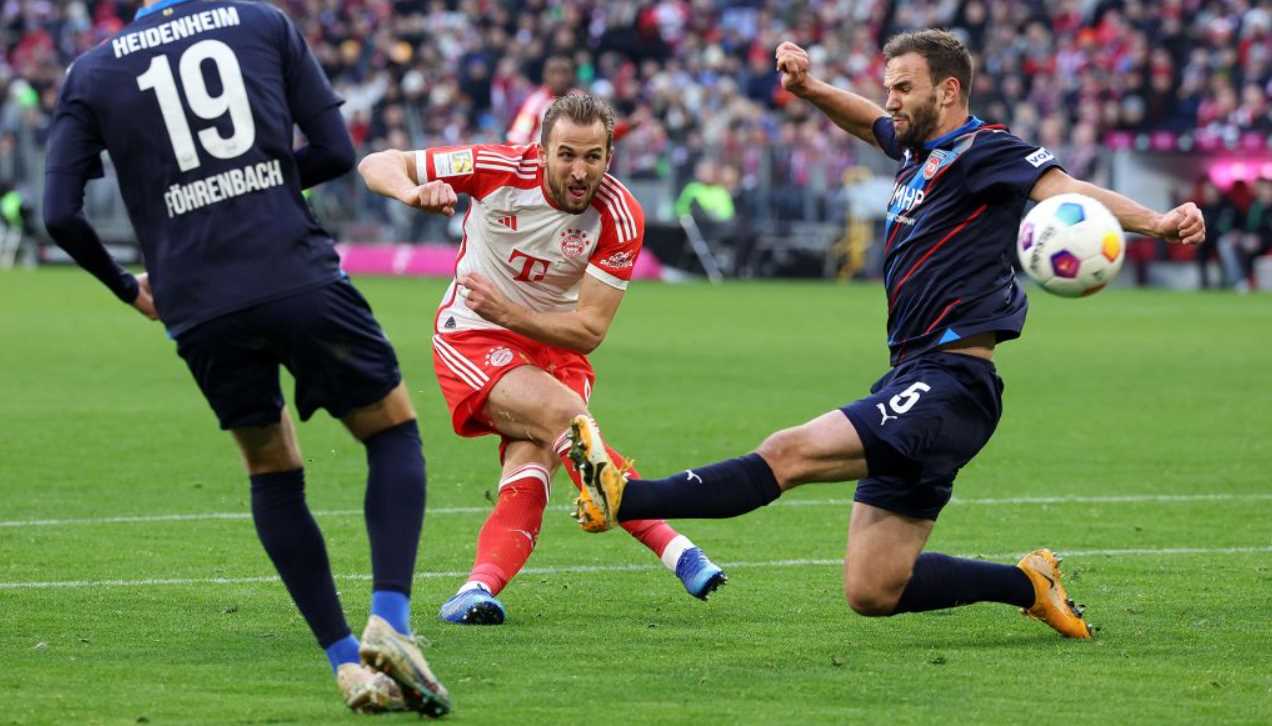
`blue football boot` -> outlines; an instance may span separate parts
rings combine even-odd
[[[439,610],[439,618],[444,621],[458,624],[475,625],[501,625],[505,619],[505,609],[498,599],[482,588],[474,588],[456,594],[446,601]]]
[[[727,582],[727,577],[723,570],[711,561],[699,547],[691,547],[682,553],[677,562],[675,572],[690,595],[705,601],[711,593]]]

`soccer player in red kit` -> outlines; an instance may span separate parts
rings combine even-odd
[[[601,343],[621,302],[643,241],[644,225],[641,206],[622,184],[606,173],[612,153],[614,115],[608,104],[588,94],[571,94],[555,100],[545,116],[538,146],[477,145],[435,148],[412,152],[390,150],[366,156],[358,168],[370,190],[431,213],[453,214],[459,192],[471,196],[455,273],[436,315],[433,341],[435,369],[457,433],[466,437],[499,433],[502,470],[497,504],[479,534],[475,562],[467,582],[442,606],[439,617],[452,623],[502,624],[506,612],[496,596],[524,565],[536,545],[554,471],[562,463],[577,487],[580,477],[567,456],[571,419],[584,414],[594,437],[600,438],[586,407],[596,378],[586,356]],[[674,571],[690,594],[703,600],[726,580],[725,574],[699,548],[660,519],[624,522],[622,526]],[[611,450],[613,460],[627,466],[625,458]]]

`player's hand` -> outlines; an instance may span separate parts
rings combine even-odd
[[[136,298],[132,303],[133,307],[150,320],[158,320],[158,315],[154,305],[152,290],[148,278],[148,273],[143,273],[136,276],[138,284],[138,294]]]
[[[476,273],[468,273],[459,278],[460,294],[465,296],[467,307],[486,320],[507,327],[515,310],[515,305],[500,292],[491,281]]]
[[[435,180],[413,188],[401,201],[409,205],[428,212],[450,216],[454,214],[457,201],[457,196],[453,188],[447,183],[441,180]]]
[[[802,96],[807,88],[810,77],[808,73],[811,64],[808,53],[801,47],[789,41],[785,41],[779,45],[776,51],[776,67],[781,75],[781,84],[784,89],[798,96]]]
[[[1192,202],[1187,202],[1159,216],[1153,230],[1154,235],[1169,242],[1188,244],[1196,244],[1202,242],[1205,236],[1205,224],[1203,216],[1197,205]]]

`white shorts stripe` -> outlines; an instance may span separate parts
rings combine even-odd
[[[434,341],[440,351],[447,355],[458,365],[466,370],[477,380],[484,383],[490,379],[478,365],[469,360],[458,351],[454,347],[447,343],[441,335],[434,335]]]
[[[468,385],[475,390],[482,390],[483,384],[475,379],[470,374],[459,368],[448,358],[447,354],[438,349],[434,349],[439,353],[439,358],[448,369]]]
[[[479,391],[489,381],[488,376],[447,344],[438,336],[433,336],[434,347],[443,363],[460,378],[473,388]]]

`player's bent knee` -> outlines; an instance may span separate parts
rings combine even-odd
[[[852,610],[858,614],[869,617],[884,617],[893,615],[900,598],[900,591],[876,586],[865,586],[850,582],[845,582],[844,591],[845,598]]]
[[[804,449],[801,444],[801,436],[798,428],[780,430],[768,436],[760,445],[756,451],[769,465],[772,470],[780,488],[786,490],[803,482],[808,466],[803,453]]]
[[[404,382],[400,384],[380,400],[351,411],[342,418],[342,422],[354,437],[363,441],[383,431],[415,419],[416,415]]]

